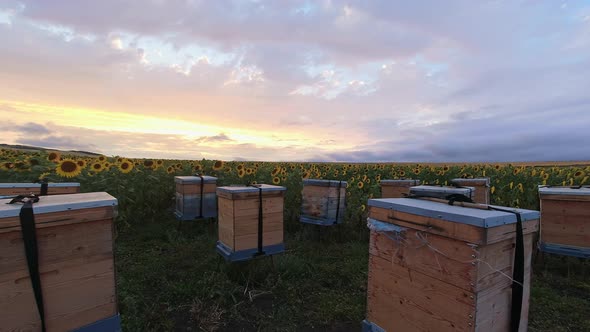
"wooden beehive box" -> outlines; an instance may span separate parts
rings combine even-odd
[[[300,222],[327,226],[342,223],[344,219],[347,181],[328,180],[303,179],[302,202],[302,209],[300,217]]]
[[[260,255],[273,255],[284,251],[283,234],[283,223],[284,197],[285,187],[263,184],[253,186],[230,186],[217,188],[217,193],[219,209],[218,214],[218,235],[217,250],[226,260],[233,261],[247,260]]]
[[[43,196],[33,206],[39,257],[39,269],[47,332],[65,331],[119,331],[120,325],[116,299],[113,251],[113,222],[116,212],[117,200],[106,193],[85,193],[72,195]],[[0,331],[41,331],[41,322],[37,308],[28,268],[19,216],[22,204],[7,204],[8,199],[0,200]]]
[[[590,187],[573,188],[565,187],[539,187],[540,200],[541,222],[540,249],[545,252],[584,258],[590,258]]]
[[[460,188],[454,187],[436,186],[423,185],[419,186],[415,186],[410,188],[410,194],[419,196],[436,198],[445,199],[452,195],[462,195],[467,197],[473,200],[473,194],[475,190],[473,187],[464,187]]]
[[[486,204],[490,204],[490,178],[473,178],[472,179],[460,178],[452,179],[450,183],[463,187],[470,187],[474,188],[473,198],[474,202],[479,203]]]
[[[198,176],[175,176],[176,194],[176,203],[175,216],[179,219],[184,221],[202,218],[212,218],[217,217],[216,186],[217,177],[208,176],[202,176],[202,178]]]
[[[362,324],[365,331],[509,331],[511,322],[512,274],[515,259],[516,215],[512,213],[455,206],[421,199],[397,198],[397,199],[369,199],[370,254],[369,263],[367,318]],[[516,210],[521,214],[523,222],[524,244],[524,268],[523,299],[519,331],[526,331],[528,319],[528,304],[530,289],[531,257],[534,232],[538,231],[538,211]]]
[[[0,183],[0,196],[6,196],[25,195],[32,194],[41,195],[41,183]],[[71,194],[80,193],[80,183],[47,183],[47,195]]]
[[[402,198],[406,196],[410,193],[410,187],[416,186],[420,185],[420,180],[406,179],[397,179],[393,180],[380,180],[381,194],[381,198]]]

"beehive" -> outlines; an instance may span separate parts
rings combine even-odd
[[[0,196],[6,196],[23,195],[32,194],[41,195],[41,190],[42,184],[38,183],[0,183]],[[70,194],[80,193],[80,183],[47,183],[47,195]]]
[[[72,195],[43,196],[33,205],[39,260],[38,264],[47,328],[47,332],[68,331],[119,331],[120,327],[116,298],[113,253],[113,221],[116,211],[117,200],[106,193],[85,193]],[[22,204],[6,204],[9,200],[0,200],[0,331],[41,331],[41,322],[35,299],[25,253],[25,246],[21,229],[19,215]]]
[[[474,187],[473,199],[476,203],[489,204],[490,202],[490,178],[473,178],[471,179],[458,178],[451,180],[451,183],[463,187]]]
[[[475,189],[472,187],[461,187],[463,188],[451,187],[437,186],[421,185],[421,186],[410,187],[410,194],[419,196],[436,198],[445,199],[452,195],[462,195],[467,197],[473,200],[473,194]]]
[[[420,185],[420,180],[404,179],[398,179],[394,180],[380,180],[381,194],[381,198],[403,198],[409,194],[410,187],[416,186]]]
[[[176,207],[175,214],[177,218],[184,221],[202,218],[212,218],[217,216],[216,189],[216,184],[217,178],[210,176],[179,176],[175,176],[176,194]]]
[[[219,239],[217,243],[217,250],[226,260],[233,261],[247,260],[260,255],[273,255],[284,251],[283,236],[283,212],[285,187],[263,184],[253,186],[240,186],[218,187],[217,192],[219,209],[218,216],[218,231]]]
[[[347,181],[303,179],[302,202],[302,209],[300,218],[300,222],[327,226],[341,223],[344,219]]]
[[[370,254],[369,263],[367,318],[363,323],[363,331],[510,331],[512,300],[512,272],[515,265],[516,217],[514,213],[455,206],[423,199],[397,198],[397,199],[369,199]],[[538,211],[514,210],[521,214],[523,222],[524,264],[520,265],[524,271],[522,305],[519,327],[521,332],[526,330],[528,319],[528,304],[530,289],[531,257],[534,232],[538,230]]]
[[[565,255],[584,258],[590,258],[590,187],[573,188],[565,187],[539,187],[541,218],[541,224],[540,247],[542,251],[550,253]]]

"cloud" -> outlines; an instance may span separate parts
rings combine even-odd
[[[589,23],[590,5],[570,2],[564,9],[557,3],[491,1],[475,4],[465,1],[448,2],[366,1],[213,1],[129,1],[124,4],[109,0],[81,4],[63,0],[47,2],[28,0],[17,6],[0,5],[0,14],[9,13],[10,24],[0,24],[0,72],[0,120],[15,126],[1,125],[5,140],[33,140],[24,135],[35,135],[64,146],[79,144],[99,147],[109,154],[155,155],[159,152],[172,157],[207,157],[224,159],[304,159],[346,161],[439,161],[589,158],[578,142],[590,142],[590,132],[581,125],[589,122],[587,88],[590,84],[590,27]],[[59,105],[87,113],[140,115],[212,126],[217,129],[192,136],[147,134],[140,128],[113,131],[89,130],[89,124],[68,122]],[[31,122],[19,108],[24,104],[56,106],[53,117]],[[237,129],[266,134],[280,133],[282,138],[260,142],[240,136]],[[47,120],[59,125],[43,125]]]

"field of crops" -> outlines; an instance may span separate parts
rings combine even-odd
[[[380,196],[379,182],[383,179],[415,178],[430,184],[447,184],[452,178],[491,177],[491,202],[498,205],[538,209],[538,184],[575,186],[589,184],[590,166],[584,164],[551,166],[496,164],[416,164],[370,163],[366,164],[275,162],[227,162],[211,160],[161,160],[133,159],[121,157],[61,155],[57,152],[25,152],[3,148],[0,152],[0,182],[28,182],[46,179],[51,182],[81,182],[82,192],[105,191],[119,199],[118,233],[116,252],[119,302],[125,330],[224,330],[228,331],[251,330],[358,330],[365,311],[367,254],[366,201]],[[261,183],[281,185],[288,188],[285,198],[285,225],[287,252],[276,259],[273,267],[263,260],[232,265],[221,263],[214,251],[216,236],[215,226],[212,222],[184,223],[180,229],[172,215],[175,176],[199,173],[218,177],[218,185]],[[578,331],[590,329],[590,284],[585,280],[589,270],[587,262],[551,257],[535,273],[532,292],[531,331]],[[320,234],[298,222],[301,204],[302,182],[304,178],[344,180],[348,183],[345,223],[337,228]]]

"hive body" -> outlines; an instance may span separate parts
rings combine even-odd
[[[33,205],[39,256],[39,268],[45,311],[47,332],[78,330],[83,331],[93,324],[102,331],[117,331],[120,327],[116,298],[113,251],[113,222],[116,212],[117,200],[106,193],[84,193],[84,194],[49,196],[41,197],[39,202]],[[7,200],[0,200],[0,330],[15,331],[41,331],[41,324],[28,270],[19,216],[21,204],[6,204]]]
[[[420,180],[404,179],[400,179],[396,180],[380,180],[381,194],[381,198],[402,198],[406,196],[410,193],[410,187],[416,186],[420,185]]]
[[[367,319],[363,324],[366,331],[509,331],[511,319],[512,283],[511,279],[514,263],[515,228],[516,216],[510,213],[461,207],[419,199],[398,198],[369,200],[370,253],[367,307]],[[520,330],[525,331],[527,326],[530,285],[530,269],[533,235],[538,229],[538,211],[518,210],[523,218],[524,242],[524,286]]]
[[[201,218],[212,218],[217,217],[216,184],[217,178],[210,176],[202,176],[202,178],[198,176],[175,176],[176,194],[176,203],[175,216],[179,219],[185,221]]]
[[[329,180],[303,179],[302,202],[302,209],[300,218],[300,222],[327,226],[343,223],[346,201],[346,192],[347,182],[343,181]]]
[[[229,261],[247,260],[259,255],[271,255],[284,251],[283,236],[283,216],[285,187],[262,184],[255,187],[249,186],[221,187],[217,188],[219,206],[218,225],[219,238],[217,244],[217,251]]]
[[[563,187],[539,187],[541,218],[541,233],[540,238],[541,246],[541,250],[545,252],[578,257],[583,258],[590,258],[590,187],[575,188]]]
[[[474,188],[474,191],[472,199],[477,203],[490,204],[490,178],[474,178],[470,179],[459,178],[451,180],[453,184],[464,187],[470,187]]]

